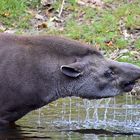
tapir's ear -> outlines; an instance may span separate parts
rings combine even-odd
[[[72,78],[74,78],[78,77],[83,74],[81,66],[77,63],[72,63],[74,64],[66,65],[62,65],[60,69],[63,74]]]

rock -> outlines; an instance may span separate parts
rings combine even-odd
[[[8,29],[3,32],[5,33],[13,34],[17,31],[13,29],[12,29]]]
[[[56,0],[41,0],[41,4],[44,6],[52,5],[55,1]]]
[[[38,14],[37,15],[36,13],[35,18],[39,20],[44,20],[44,17],[42,15]]]
[[[129,50],[127,49],[122,49],[121,51],[120,49],[120,54],[125,54],[129,52]]]

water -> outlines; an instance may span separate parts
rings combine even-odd
[[[79,98],[69,98],[61,99],[50,104],[36,111],[30,113],[16,123],[21,127],[15,127],[11,129],[0,131],[0,140],[15,139],[25,139],[40,140],[45,139],[76,140],[82,140],[80,139],[87,140],[118,140],[124,139],[126,140],[139,139],[140,133],[140,100],[135,98],[130,95],[126,95],[122,96],[108,99],[95,100],[91,101],[87,100],[83,100]]]

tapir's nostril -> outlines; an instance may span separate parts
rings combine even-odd
[[[129,81],[127,82],[123,82],[121,83],[121,87],[124,92],[128,92],[132,90],[135,84],[135,81]]]
[[[124,86],[128,86],[131,85],[136,83],[134,81],[131,81],[124,83]]]

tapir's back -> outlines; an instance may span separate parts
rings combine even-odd
[[[95,54],[101,56],[102,56],[99,51],[98,51],[94,48],[89,45],[82,43],[81,43],[77,41],[65,38],[56,36],[46,36],[42,35],[38,36],[21,36],[5,34],[0,34],[0,48],[3,47],[22,47],[25,49],[30,49],[31,52],[31,49],[34,53],[35,51],[39,53],[41,52],[46,53],[48,52],[49,53],[65,55],[70,56],[76,55],[77,56],[82,56],[90,54]]]

